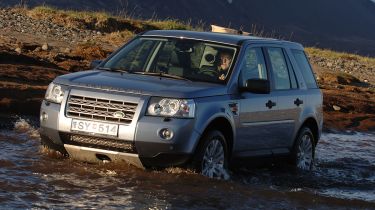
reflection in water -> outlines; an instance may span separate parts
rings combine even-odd
[[[273,166],[250,168],[240,168],[231,174],[232,179],[228,181],[209,180],[188,170],[177,168],[170,168],[159,171],[144,171],[125,164],[117,164],[111,163],[98,165],[72,161],[40,147],[39,136],[37,124],[29,120],[11,118],[12,126],[4,126],[4,119],[0,132],[0,204],[1,208],[153,208],[157,209],[174,208],[219,208],[224,209],[261,208],[330,208],[334,207],[349,208],[375,208],[375,139],[373,134],[354,133],[348,134],[324,134],[317,148],[317,162],[313,173],[298,173],[285,166]]]

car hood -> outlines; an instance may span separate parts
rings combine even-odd
[[[221,95],[226,95],[226,86],[221,84],[208,83],[204,82],[197,82],[173,79],[163,77],[135,74],[124,73],[95,70],[85,71],[68,74],[57,77],[54,81],[55,83],[63,85],[97,89],[121,92],[134,94],[182,98],[193,98],[210,96]]]

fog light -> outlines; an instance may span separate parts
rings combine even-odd
[[[167,128],[164,128],[160,130],[159,133],[160,137],[167,140],[171,139],[173,136],[173,131],[172,131]]]
[[[48,118],[48,114],[46,112],[42,112],[40,116],[40,121],[46,121]]]

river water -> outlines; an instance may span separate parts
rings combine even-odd
[[[109,209],[244,209],[252,208],[263,209],[375,209],[375,133],[325,133],[317,147],[315,168],[312,172],[304,173],[293,171],[288,166],[272,162],[262,166],[238,168],[230,172],[231,177],[228,181],[211,180],[184,169],[170,168],[160,171],[142,170],[126,165],[112,164],[90,164],[79,162],[64,158],[50,151],[41,148],[38,130],[37,121],[31,117],[0,116],[0,209],[29,208],[51,208],[58,209],[73,208],[96,209],[102,208]]]

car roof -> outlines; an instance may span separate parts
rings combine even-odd
[[[178,30],[151,30],[153,31],[148,31],[140,35],[143,36],[168,37],[183,38],[209,41],[228,44],[231,45],[236,45],[236,46],[240,45],[244,42],[249,41],[253,42],[270,43],[275,43],[292,44],[296,45],[301,46],[300,44],[292,42],[281,40],[276,39],[259,37],[255,36],[241,35],[228,34],[224,33],[210,32],[200,32],[196,31]]]

